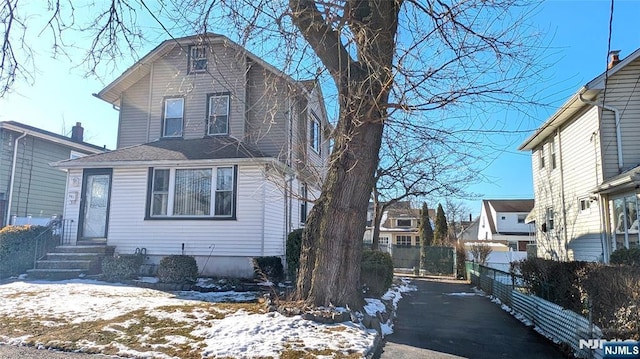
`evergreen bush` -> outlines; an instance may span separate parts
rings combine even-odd
[[[57,238],[52,235],[50,228],[42,226],[34,226],[26,225],[24,226],[6,226],[0,230],[0,278],[5,278],[23,273],[28,269],[33,268],[34,262],[34,256],[37,249],[41,256],[58,244]]]
[[[299,266],[300,256],[302,243],[303,229],[297,229],[288,234],[286,246],[286,254],[287,272],[290,279],[295,280]]]
[[[194,257],[185,255],[172,255],[162,258],[159,264],[157,274],[159,282],[166,283],[195,283],[198,276],[198,267]]]
[[[393,272],[394,268],[392,259],[389,253],[369,250],[364,250],[361,265],[361,282],[367,289],[366,295],[377,297],[382,296],[391,287],[393,279]]]
[[[140,266],[143,264],[143,256],[135,254],[133,255],[122,255],[115,257],[105,257],[102,262],[102,275],[105,280],[110,281],[118,281],[134,279],[138,278]]]
[[[269,256],[265,257],[257,257],[253,259],[254,272],[257,278],[264,279],[265,276],[267,280],[274,282],[281,282],[284,278],[284,270],[281,258],[276,256]]]
[[[618,249],[611,253],[610,260],[611,264],[615,264],[635,266],[640,266],[640,248],[632,248],[628,249],[623,247],[622,249]]]

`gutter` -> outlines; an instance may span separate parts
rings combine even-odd
[[[582,93],[580,93],[579,96],[580,101],[584,103],[611,111],[614,113],[616,132],[617,147],[618,167],[620,173],[624,167],[623,156],[622,145],[620,123],[620,116],[619,111],[617,108],[607,105],[603,104],[599,104],[595,102],[587,100],[582,97]]]
[[[9,191],[7,207],[6,221],[5,224],[9,226],[10,220],[13,193],[13,189],[15,178],[15,172],[17,160],[17,152],[18,148],[19,140],[27,136],[26,130],[22,135],[15,139],[13,152],[11,173],[9,187]]]

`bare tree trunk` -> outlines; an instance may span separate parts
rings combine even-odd
[[[362,253],[362,240],[366,224],[366,213],[371,189],[374,183],[373,174],[377,165],[377,150],[374,154],[371,148],[379,148],[382,134],[382,125],[380,121],[360,125],[350,138],[349,147],[345,148],[345,142],[340,140],[336,144],[331,160],[331,166],[321,195],[310,215],[303,239],[300,270],[298,280],[298,296],[313,305],[348,305],[353,308],[360,308],[363,303],[360,290],[360,264]],[[338,135],[338,139],[346,138]]]
[[[301,265],[298,276],[297,296],[312,305],[337,305],[360,309],[364,303],[360,287],[360,269],[362,254],[362,242],[366,224],[366,214],[371,191],[375,184],[374,176],[378,164],[384,121],[387,117],[387,104],[393,81],[391,70],[395,48],[395,38],[400,1],[375,0],[350,3],[349,15],[355,36],[358,60],[354,60],[341,42],[339,30],[331,27],[323,18],[314,1],[310,0],[289,0],[293,21],[331,74],[338,88],[339,116],[334,138],[335,142],[322,192],[310,215],[303,238],[301,254]]]

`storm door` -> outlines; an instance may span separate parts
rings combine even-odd
[[[109,211],[109,204],[112,169],[88,169],[84,171],[82,197],[80,212],[80,239],[89,239],[106,238],[107,234]]]

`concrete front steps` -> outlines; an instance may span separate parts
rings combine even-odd
[[[28,277],[34,279],[60,280],[78,278],[79,276],[97,274],[101,273],[101,264],[104,257],[113,255],[115,247],[103,245],[67,245],[63,246],[57,246],[53,251],[48,253],[40,260],[36,261],[36,268],[27,270]]]

